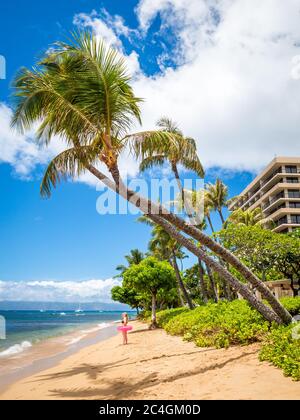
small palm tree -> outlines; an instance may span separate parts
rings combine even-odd
[[[142,145],[140,141],[135,142],[134,147],[136,155],[141,157],[142,161],[140,165],[140,170],[144,171],[157,165],[161,166],[166,162],[170,164],[180,192],[181,193],[182,201],[186,208],[188,203],[185,202],[185,194],[179,174],[178,165],[182,165],[186,169],[190,170],[196,173],[200,178],[204,178],[204,170],[197,154],[196,144],[195,140],[189,137],[185,137],[175,122],[166,117],[163,117],[158,120],[157,125],[161,132],[168,133],[176,137],[170,139],[162,137],[160,142],[153,143],[150,138],[143,141]],[[191,212],[191,209],[185,208],[188,214]]]
[[[118,265],[115,269],[119,271],[119,274],[115,277],[122,277],[124,273],[128,268],[129,267],[135,264],[138,264],[145,258],[144,253],[137,249],[134,249],[130,251],[130,254],[124,256],[128,264],[127,266],[125,265]]]
[[[152,222],[147,216],[142,216],[137,219],[141,222],[152,226],[151,239],[148,247],[152,254],[159,259],[168,260],[174,269],[177,281],[178,287],[179,297],[182,303],[182,295],[183,295],[190,309],[193,309],[194,307],[193,303],[189,295],[183,282],[176,258],[184,259],[184,254],[182,250],[182,246],[175,240],[159,225]]]
[[[226,223],[231,223],[241,225],[249,226],[253,226],[258,224],[262,224],[264,217],[262,210],[259,208],[257,208],[253,210],[246,210],[244,211],[241,209],[234,210],[230,215],[227,220]]]
[[[215,183],[216,184],[209,183],[206,187],[206,199],[208,200],[209,206],[218,212],[222,223],[223,225],[225,221],[222,211],[222,208],[226,205],[227,201],[228,193],[228,187],[219,179],[217,179]]]

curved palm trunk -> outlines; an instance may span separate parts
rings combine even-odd
[[[190,207],[189,203],[185,200],[184,190],[180,179],[179,174],[176,163],[175,162],[171,162],[172,171],[173,171],[179,190],[181,194],[182,204],[192,224],[196,223],[195,222],[195,218],[193,217],[192,210]],[[207,291],[206,290],[204,280],[204,274],[201,260],[202,259],[198,258],[199,280],[199,284],[203,299],[204,303],[207,303],[208,299]],[[190,308],[190,304],[188,304],[189,306]]]
[[[208,214],[206,217],[207,219],[212,232],[212,233],[216,233],[215,232],[212,222],[211,218]]]
[[[207,291],[205,286],[204,277],[204,271],[202,266],[202,262],[199,257],[198,259],[199,275],[199,283],[200,289],[203,299],[204,303],[207,303],[208,301],[208,296]]]
[[[223,217],[222,209],[221,208],[217,208],[217,210],[219,214],[222,224],[222,226],[225,222],[224,215]]]
[[[255,308],[264,318],[270,322],[275,322],[281,325],[282,321],[280,318],[273,310],[257,299],[255,295],[251,292],[247,286],[240,282],[228,272],[225,268],[220,265],[212,258],[207,255],[202,249],[197,247],[194,243],[180,233],[178,231],[174,226],[164,220],[160,216],[154,215],[148,215],[148,217],[156,223],[161,225],[170,235],[191,252],[205,262],[212,270],[217,272],[221,276],[228,281],[229,284],[249,302],[251,306]]]
[[[124,198],[139,208],[150,217],[154,213],[159,215],[157,223],[167,222],[179,229],[200,242],[229,263],[250,283],[255,287],[270,304],[273,309],[280,319],[285,323],[290,323],[293,319],[289,313],[273,295],[269,289],[232,253],[198,229],[185,223],[184,221],[161,206],[156,204],[145,198],[140,196],[127,188],[121,181],[117,165],[109,169],[115,182],[112,181],[103,174],[97,169],[91,165],[87,165],[87,169],[92,173],[107,186],[118,193]],[[231,275],[224,269],[226,275]],[[196,251],[200,251],[195,247]],[[203,254],[207,257],[202,251],[201,255]]]
[[[177,279],[176,285],[177,291],[182,308],[183,307],[185,306],[184,300],[183,299],[182,294],[178,280]],[[169,259],[169,262],[172,267],[173,265],[172,259]]]
[[[206,269],[207,273],[210,283],[212,291],[214,301],[217,302],[218,302],[218,297],[215,282],[213,276],[213,275],[209,266],[207,265],[206,264]]]
[[[172,250],[172,263],[175,273],[178,284],[187,303],[189,307],[189,309],[194,309],[194,306],[188,293],[186,289],[182,280],[180,272],[178,266],[175,253]]]

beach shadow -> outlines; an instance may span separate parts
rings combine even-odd
[[[149,329],[148,327],[146,328],[141,329],[137,330],[131,331],[130,330],[129,335],[136,334],[144,332],[144,333],[147,332],[151,332],[156,330],[154,329]]]
[[[50,394],[52,397],[69,399],[70,398],[83,399],[87,398],[104,399],[124,399],[130,397],[130,399],[138,394],[139,391],[146,389],[155,384],[160,383],[156,373],[153,373],[142,379],[134,383],[124,380],[115,380],[107,383],[105,387],[101,388],[91,388],[93,387],[86,388],[60,389],[56,389],[50,390]]]
[[[164,378],[159,378],[158,373],[154,372],[151,374],[134,383],[132,382],[132,378],[128,379],[127,378],[110,381],[107,381],[102,388],[96,388],[92,387],[84,388],[62,389],[56,389],[50,390],[51,396],[58,398],[90,398],[113,399],[125,399],[130,396],[133,399],[138,396],[139,392],[142,390],[148,389],[158,384],[172,382],[181,379],[196,376],[194,375],[203,374],[217,369],[221,369],[226,366],[226,365],[256,353],[256,350],[251,352],[246,352],[236,357],[230,358],[220,363],[211,364],[205,367],[199,367],[199,368],[171,375]]]
[[[85,363],[71,369],[58,372],[54,374],[40,375],[36,381],[37,382],[41,380],[45,381],[50,380],[57,379],[57,380],[65,378],[82,374],[85,374],[88,378],[92,380],[96,380],[99,374],[103,373],[107,369],[114,367],[116,365],[121,366],[117,364],[124,361],[127,359],[123,359],[112,363],[93,365],[87,364]]]

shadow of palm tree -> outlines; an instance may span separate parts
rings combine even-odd
[[[131,379],[130,380],[125,378],[121,380],[120,379],[111,381],[108,380],[104,386],[100,388],[91,387],[85,388],[61,389],[56,389],[50,390],[51,396],[54,396],[58,398],[77,398],[81,399],[90,398],[115,399],[125,399],[130,396],[133,399],[138,396],[139,392],[142,390],[150,388],[157,384],[171,382],[184,378],[190,377],[208,372],[216,369],[220,369],[233,362],[248,356],[248,355],[256,353],[256,351],[245,352],[237,357],[230,358],[223,362],[214,364],[214,363],[204,367],[170,375],[164,378],[159,378],[157,371],[133,383]],[[114,365],[116,368],[118,365]]]
[[[98,375],[102,373],[105,370],[111,368],[115,366],[123,366],[118,364],[128,359],[123,359],[112,363],[93,365],[85,363],[81,365],[68,370],[65,370],[54,374],[42,375],[38,377],[37,381],[43,380],[44,381],[56,379],[60,379],[78,375],[85,374],[89,379],[96,380]]]

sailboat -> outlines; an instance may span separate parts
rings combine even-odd
[[[83,311],[81,308],[81,307],[80,303],[78,309],[75,310],[75,313],[82,313]]]

